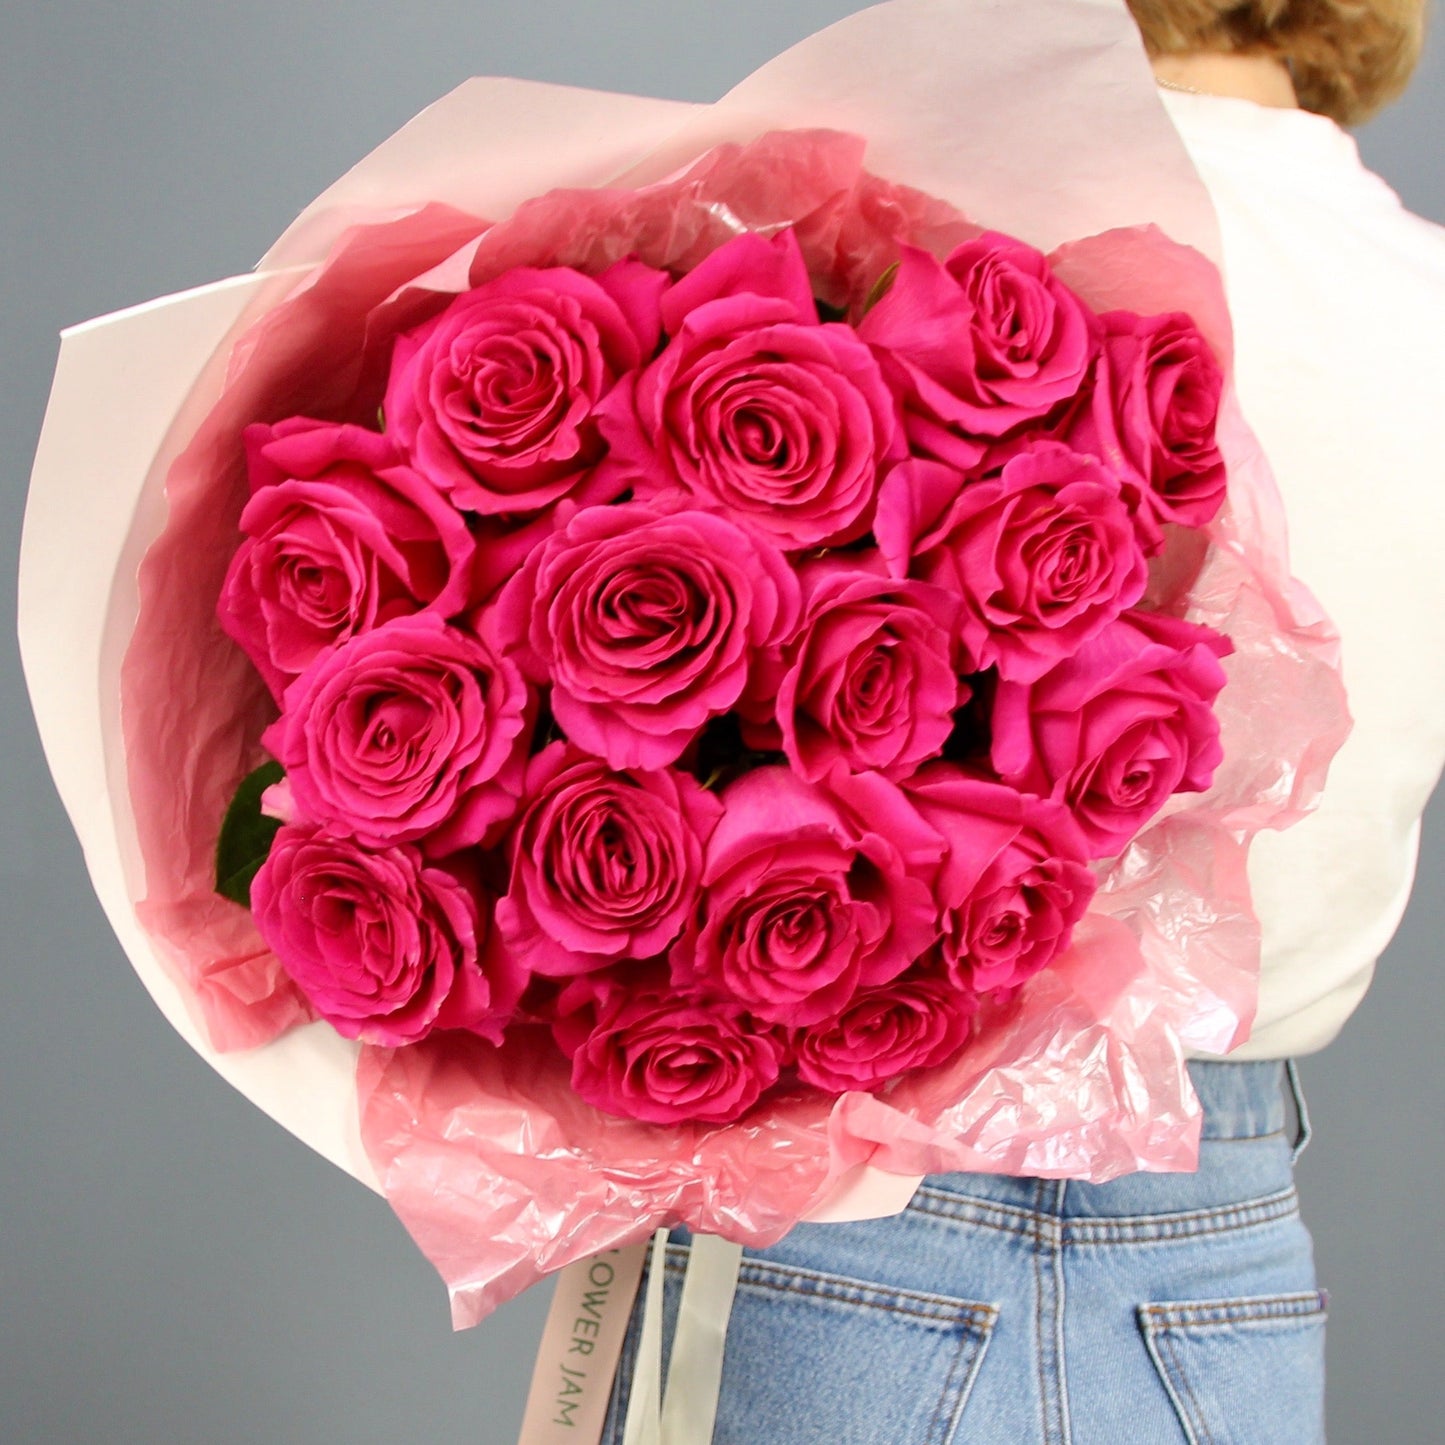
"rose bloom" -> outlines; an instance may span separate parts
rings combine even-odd
[[[662,767],[676,760],[706,721],[735,707],[766,668],[775,667],[782,645],[797,624],[798,580],[780,552],[759,535],[717,514],[687,509],[686,501],[663,499],[582,510],[536,551],[497,600],[500,631],[530,677],[552,684],[551,705],[558,724],[571,740],[617,769]]]
[[[789,1040],[800,1079],[829,1094],[874,1089],[908,1071],[942,1065],[957,1055],[968,1039],[977,999],[937,972],[919,968],[892,981],[860,991],[835,1018],[795,1031]]]
[[[954,671],[952,640],[957,611],[956,601],[940,588],[883,576],[881,561],[875,552],[864,557],[829,557],[804,570],[804,619],[787,653],[775,708],[781,746],[799,776],[815,782],[838,763],[855,772],[875,770],[897,781],[940,750],[953,728],[953,714],[970,696]]]
[[[282,826],[252,886],[252,908],[258,931],[315,1010],[343,1036],[389,1047],[415,1043],[435,1029],[466,1029],[498,1044],[522,993],[527,975],[498,944],[488,924],[488,902],[458,857],[443,865],[428,863],[417,848],[404,844],[372,851],[309,826]]]
[[[1174,793],[1206,791],[1223,756],[1213,704],[1226,679],[1219,659],[1232,651],[1228,640],[1208,628],[1158,614],[1130,613],[1115,622],[1074,656],[1032,684],[1000,683],[994,699],[992,761],[1000,775],[1019,789],[1065,802],[1082,830],[1093,858],[1118,854]]]
[[[893,574],[928,581],[961,598],[960,637],[969,657],[968,672],[996,667],[1001,678],[1023,682],[1034,680],[1077,649],[1143,596],[1148,570],[1116,478],[1097,461],[1052,441],[1039,441],[1009,455],[996,476],[969,481],[941,463],[915,460],[898,466],[887,478],[880,499],[876,528],[879,545]]]
[[[509,948],[537,974],[564,976],[602,967],[620,958],[646,959],[661,953],[680,931],[696,906],[701,879],[704,846],[721,813],[721,805],[690,776],[669,770],[617,772],[572,746],[560,743],[548,747],[528,764],[519,820],[510,836],[511,878],[509,893],[498,902],[496,917]]]
[[[1144,546],[1151,555],[1162,548],[1164,523],[1201,528],[1214,518],[1225,500],[1227,473],[1216,435],[1224,381],[1223,371],[1204,336],[1188,315],[1179,312],[1146,318],[1126,311],[1103,315],[1104,341],[1095,384],[1060,432],[1072,447],[1097,455],[1124,480],[1124,494]]]
[[[840,1011],[859,988],[894,979],[937,938],[937,918],[930,883],[944,847],[898,788],[877,774],[832,774],[825,783],[808,785],[785,767],[763,767],[744,775],[723,792],[724,815],[709,843],[704,876],[706,892],[696,921],[670,953],[674,982],[680,990],[697,990],[736,1001],[759,1019],[792,1027],[818,1022]]]
[[[592,471],[606,452],[596,421],[596,410],[620,378],[652,354],[660,335],[659,299],[669,280],[665,273],[626,259],[593,278],[566,267],[542,269],[519,267],[454,299],[441,313],[397,338],[384,403],[385,426],[414,466],[463,509],[484,514],[532,512],[572,493],[580,500],[598,500]]]
[[[895,454],[896,404],[869,349],[847,325],[820,323],[798,240],[790,229],[770,239],[747,233],[725,244],[670,289],[662,303],[663,324],[671,340],[656,360],[620,386],[603,408],[603,428],[612,452],[607,467],[619,469],[640,498],[676,486],[753,524],[786,549],[842,544],[863,535],[870,525],[881,465]]]
[[[783,1042],[773,1031],[754,1027],[736,1003],[676,996],[665,984],[660,988],[611,989],[601,996],[591,1030],[571,1049],[573,1089],[584,1101],[608,1113],[658,1124],[696,1123],[727,1124],[745,1115],[779,1078],[784,1058]],[[568,1034],[559,1031],[559,1042],[567,1049]]]
[[[946,839],[947,851],[936,887],[943,933],[939,951],[949,979],[959,989],[976,994],[1013,990],[1048,965],[1066,947],[1096,888],[1085,838],[1065,806],[1049,800],[1023,795],[1010,786],[972,776],[949,764],[935,764],[912,779],[905,788],[922,817]]]
[[[987,439],[1003,436],[1043,417],[1081,392],[1098,347],[1092,315],[1084,302],[1052,274],[1045,256],[1020,240],[996,233],[986,233],[956,248],[943,263],[916,247],[902,247],[898,270],[887,292],[860,322],[857,334],[879,352],[891,381],[905,398],[905,426],[913,451],[967,470],[977,462]]]
[[[519,670],[491,642],[427,613],[398,618],[323,655],[287,690],[282,717],[263,734],[262,744],[284,765],[299,816],[374,846],[419,839],[428,855],[437,856],[486,840],[513,814],[521,787],[532,702]]]
[[[279,701],[289,683],[325,649],[397,616],[428,609],[449,617],[468,607],[475,545],[463,518],[428,482],[404,464],[387,438],[363,428],[295,418],[273,425],[248,426],[245,440],[251,496],[239,519],[245,538],[230,564],[216,610],[221,626],[246,652]]]

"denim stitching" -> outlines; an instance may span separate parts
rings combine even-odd
[[[1162,1342],[1166,1345],[1173,1368],[1173,1372],[1188,1398],[1190,1410],[1199,1439],[1199,1445],[1214,1445],[1212,1434],[1195,1393],[1187,1372],[1183,1368],[1179,1358],[1177,1337],[1171,1333],[1165,1332]]]
[[[999,1312],[994,1305],[896,1288],[876,1286],[803,1267],[744,1257],[740,1271],[740,1285],[878,1309],[929,1323],[955,1327],[958,1341],[929,1430],[930,1441],[948,1445],[969,1393],[974,1372],[965,1368],[963,1380],[955,1385],[961,1363],[981,1361]],[[626,1400],[619,1398],[624,1381],[629,1394],[636,1361],[636,1334],[630,1328],[624,1342],[612,1387],[608,1415],[613,1427],[603,1438],[614,1442],[625,1414]],[[668,1244],[665,1260],[666,1273],[680,1280],[684,1275],[689,1252],[685,1245]],[[934,1309],[909,1308],[914,1303]],[[950,1390],[958,1397],[949,1405]]]
[[[1011,1228],[1025,1234],[1035,1233],[1037,1225],[1043,1225],[1043,1233],[1122,1225],[1152,1228],[1158,1221],[1167,1224],[1194,1224],[1258,1209],[1273,1209],[1296,1197],[1293,1187],[1254,1199],[1202,1209],[1185,1209],[1168,1214],[1121,1214],[1116,1217],[1081,1215],[1066,1221],[1058,1215],[1026,1209],[973,1195],[943,1194],[923,1186],[913,1197],[908,1208],[941,1218],[966,1218],[972,1222],[982,1222],[977,1217],[982,1214],[994,1215],[1004,1221],[995,1228]]]
[[[1215,1445],[1207,1419],[1180,1354],[1180,1343],[1186,1330],[1192,1333],[1222,1329],[1259,1327],[1282,1324],[1323,1322],[1327,1316],[1327,1295],[1322,1291],[1253,1298],[1145,1304],[1137,1308],[1148,1351],[1158,1367],[1166,1391],[1170,1396],[1193,1445]]]
[[[1298,1194],[1292,1187],[1286,1191],[1254,1201],[1202,1211],[1191,1211],[1167,1215],[1069,1220],[1065,1226],[1066,1235],[1075,1243],[1114,1243],[1187,1238],[1199,1235],[1233,1231],[1290,1217],[1299,1210]]]
[[[957,1405],[948,1410],[949,1419],[945,1421],[945,1409],[948,1405],[950,1393],[954,1390],[954,1381],[965,1355],[970,1353],[968,1347],[973,1344],[972,1355],[977,1355],[984,1345],[969,1333],[961,1333],[930,1424],[925,1445],[947,1445],[958,1414]]]
[[[741,1281],[753,1287],[767,1288],[881,1309],[947,1325],[961,1324],[973,1333],[980,1333],[989,1328],[997,1317],[997,1309],[991,1305],[887,1286],[877,1286],[799,1266],[759,1261],[745,1256],[740,1274]]]
[[[1298,1195],[1294,1187],[1256,1200],[1200,1210],[1154,1215],[1064,1219],[965,1195],[948,1195],[924,1187],[918,1190],[908,1208],[920,1214],[1023,1235],[1039,1243],[1058,1242],[1073,1246],[1169,1241],[1248,1228],[1288,1218],[1298,1211]]]
[[[1043,1253],[1047,1246],[1042,1234],[1036,1229],[1032,1254],[1034,1273],[1035,1299],[1034,1321],[1035,1333],[1035,1354],[1040,1415],[1041,1439],[1047,1442],[1050,1434],[1047,1407],[1048,1394],[1044,1363],[1044,1290],[1041,1271]],[[1035,1185],[1035,1211],[1032,1217],[1040,1225],[1046,1223],[1042,1212],[1044,1182],[1041,1178]]]
[[[1144,1307],[1140,1307],[1138,1322],[1143,1336],[1147,1352],[1154,1365],[1157,1377],[1174,1410],[1189,1445],[1201,1445],[1184,1401],[1180,1396],[1177,1384],[1171,1372],[1169,1362],[1165,1360],[1161,1348],[1162,1341],[1159,1333],[1143,1315]]]
[[[1055,1237],[1050,1253],[1053,1296],[1053,1330],[1052,1377],[1055,1383],[1055,1403],[1059,1432],[1059,1445],[1071,1445],[1072,1432],[1067,1375],[1067,1360],[1064,1343],[1065,1316],[1067,1297],[1064,1267],[1064,1249],[1067,1239]],[[1055,1184],[1053,1206],[1054,1215],[1062,1215],[1069,1182],[1062,1178]]]
[[[973,1196],[937,1190],[923,1184],[915,1193],[907,1208],[945,1218],[952,1217],[957,1210],[984,1211],[1017,1221],[1017,1232],[1033,1235],[1037,1235],[1036,1224],[1048,1225],[1052,1221],[1038,1212]],[[928,1208],[929,1201],[935,1201],[938,1207]]]
[[[953,1445],[983,1362],[992,1341],[992,1323],[989,1328],[979,1333],[971,1358],[947,1424],[947,1434],[939,1445]],[[995,1322],[998,1314],[996,1307],[993,1311]]]
[[[947,1214],[951,1208],[982,1210],[1016,1218],[1021,1221],[1041,1221],[1047,1224],[1061,1223],[1070,1224],[1091,1222],[1090,1217],[1080,1216],[1073,1220],[1062,1221],[1056,1213],[1037,1210],[1029,1210],[976,1196],[939,1190],[923,1185],[916,1191],[913,1204],[922,1199],[934,1201],[942,1207],[933,1212]],[[1242,1210],[1272,1205],[1296,1193],[1291,1186],[1283,1190],[1253,1199],[1204,1209],[1152,1215],[1119,1216],[1113,1222],[1102,1216],[1099,1222],[1148,1223],[1157,1220],[1188,1220],[1232,1213]]]
[[[1224,1230],[1235,1230],[1286,1217],[1299,1207],[1294,1189],[1242,1203],[1167,1215],[1064,1219],[1046,1207],[1047,1182],[1037,1181],[1032,1210],[923,1187],[919,1213],[942,1218],[961,1217],[1002,1232],[1020,1234],[1033,1244],[1036,1285],[1042,1292],[1043,1250],[1062,1264],[1059,1248],[1067,1244],[1097,1244],[1141,1228],[1160,1240],[1221,1231],[1196,1227],[1225,1220]],[[954,1305],[953,1317],[962,1325],[925,1438],[929,1445],[947,1445],[962,1414],[990,1342],[989,1326],[997,1320],[998,1308],[923,1292],[876,1289],[868,1283],[797,1266],[745,1259],[744,1275],[754,1287],[772,1284],[799,1295],[875,1307],[927,1322],[938,1322],[927,1307]],[[1165,1302],[1138,1306],[1147,1342],[1175,1403],[1188,1417],[1183,1423],[1193,1445],[1216,1445],[1183,1363],[1184,1330],[1310,1324],[1326,1316],[1323,1291],[1236,1300]],[[686,1246],[672,1245],[665,1260],[670,1284],[689,1256]],[[966,1218],[981,1211],[1013,1221],[1009,1224]],[[619,1377],[624,1375],[635,1350],[624,1355]],[[1054,1441],[1045,1404],[1045,1439]],[[875,1298],[880,1293],[903,1297],[895,1303]],[[1038,1299],[1041,1328],[1045,1300]],[[617,1384],[614,1380],[614,1438]],[[946,1208],[929,1207],[933,1200]]]
[[[968,1368],[964,1369],[964,1382],[955,1384],[961,1366],[982,1358],[998,1313],[996,1306],[900,1289],[863,1286],[854,1281],[798,1266],[762,1263],[744,1258],[742,1274],[748,1287],[774,1290],[877,1309],[934,1324],[955,1327],[958,1342],[929,1427],[928,1441],[946,1445],[967,1394],[963,1384],[972,1378]],[[908,1307],[914,1301],[934,1307],[934,1312]],[[956,1396],[950,1405],[950,1392]]]
[[[927,1429],[923,1445],[941,1445],[939,1434],[943,1413],[963,1349],[968,1339],[968,1335],[961,1335],[958,1346],[953,1353],[946,1376]]]
[[[979,1327],[972,1319],[961,1319],[957,1311],[952,1317],[942,1313],[929,1313],[886,1300],[872,1300],[840,1291],[808,1290],[795,1284],[791,1286],[783,1283],[754,1280],[745,1282],[741,1287],[759,1290],[771,1290],[775,1293],[792,1294],[802,1297],[886,1312],[945,1329],[961,1324],[971,1331]]]
[[[1140,1307],[1152,1327],[1170,1330],[1308,1321],[1327,1318],[1327,1296],[1321,1291],[1261,1297],[1147,1304]]]
[[[1057,1217],[1061,1209],[1067,1182],[1041,1179],[1035,1184],[1034,1249],[1036,1356],[1042,1438],[1050,1445],[1070,1445],[1071,1436],[1063,1343],[1064,1294],[1062,1236],[1058,1228],[1043,1228],[1046,1221]],[[1053,1209],[1046,1211],[1043,1200],[1053,1190]]]

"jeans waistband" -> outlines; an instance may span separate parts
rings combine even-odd
[[[1306,1131],[1303,1102],[1293,1070],[1282,1060],[1241,1062],[1193,1060],[1188,1070],[1204,1111],[1202,1134],[1203,1139],[1238,1140],[1284,1132],[1288,1122],[1285,1089],[1287,1083],[1293,1095],[1301,1135]]]

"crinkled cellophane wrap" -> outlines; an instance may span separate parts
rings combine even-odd
[[[1193,1168],[1200,1117],[1183,1062],[1188,1050],[1222,1054],[1248,1034],[1256,992],[1259,940],[1244,867],[1249,837],[1261,827],[1284,826],[1310,807],[1347,726],[1333,632],[1306,592],[1290,579],[1278,494],[1230,393],[1220,430],[1230,474],[1229,501],[1202,549],[1168,550],[1156,567],[1149,602],[1225,631],[1236,646],[1219,709],[1226,760],[1208,794],[1181,797],[1103,871],[1101,889],[1071,948],[1011,1003],[982,1017],[976,1038],[954,1064],[903,1079],[877,1096],[783,1098],[732,1126],[655,1127],[598,1113],[572,1095],[562,1059],[521,1039],[498,1050],[468,1037],[442,1037],[402,1050],[358,1049],[360,1135],[385,1194],[452,1290],[455,1322],[466,1325],[563,1264],[675,1221],[750,1244],[768,1244],[816,1207],[860,1163],[907,1175],[955,1169],[1106,1179],[1131,1170]],[[254,1048],[309,1018],[306,1006],[241,909],[212,892],[217,827],[237,781],[263,758],[257,739],[273,708],[258,677],[213,621],[246,490],[240,435],[245,424],[297,414],[367,423],[376,416],[390,339],[456,293],[516,265],[567,264],[594,271],[625,255],[684,271],[737,231],[796,227],[821,295],[834,303],[866,293],[902,238],[940,252],[997,219],[984,205],[965,218],[951,205],[867,172],[866,140],[838,130],[796,129],[708,148],[680,170],[642,187],[571,189],[532,199],[495,225],[441,203],[355,216],[324,258],[249,326],[232,349],[223,387],[165,480],[169,515],[141,570],[141,610],[122,673],[128,781],[147,877],[139,914],[154,944],[196,1004],[215,1048]],[[1053,254],[1059,273],[1097,309],[1188,310],[1228,362],[1230,328],[1218,272],[1204,255],[1147,226],[1069,241]]]

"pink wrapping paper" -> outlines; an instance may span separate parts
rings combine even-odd
[[[273,253],[280,263],[325,258],[256,306],[244,332],[199,381],[177,422],[185,447],[162,477],[169,513],[140,570],[140,610],[122,672],[126,778],[146,879],[137,911],[153,945],[198,1011],[214,1049],[255,1048],[307,1018],[306,1008],[242,910],[212,893],[212,857],[220,818],[239,778],[263,759],[258,736],[272,714],[262,683],[212,620],[246,488],[238,436],[245,423],[297,414],[367,422],[375,413],[388,339],[459,291],[512,265],[560,262],[592,270],[633,251],[652,264],[688,268],[731,233],[796,224],[815,273],[876,278],[900,236],[940,252],[981,226],[1002,226],[1057,251],[1060,274],[1098,309],[1190,310],[1224,358],[1231,344],[1208,203],[1153,94],[1124,8],[1107,0],[1047,0],[1062,25],[1021,29],[1011,7],[899,0],[807,41],[741,90],[744,100],[697,112],[629,175],[652,181],[642,190],[605,189],[626,148],[598,145],[591,189],[530,199],[493,225],[446,199],[346,196],[294,228]],[[1168,554],[1156,571],[1150,601],[1226,631],[1237,646],[1220,706],[1226,762],[1209,794],[1179,798],[1109,869],[1068,954],[1032,981],[953,1065],[903,1080],[883,1095],[784,1101],[731,1128],[657,1128],[598,1114],[571,1095],[561,1063],[453,1037],[396,1052],[361,1048],[357,1071],[361,1137],[383,1190],[452,1291],[454,1321],[465,1326],[555,1268],[673,1221],[756,1245],[775,1240],[863,1163],[907,1176],[951,1168],[1106,1179],[1133,1169],[1193,1168],[1200,1116],[1183,1067],[1185,1049],[1224,1053],[1247,1034],[1254,1003],[1259,941],[1244,868],[1249,837],[1261,827],[1285,825],[1308,809],[1347,727],[1333,634],[1318,608],[1290,575],[1279,503],[1266,463],[1231,398],[1220,435],[1231,470],[1230,499],[1202,557]],[[985,134],[1009,105],[1034,128],[1019,140],[1027,171],[969,169],[962,142],[952,172],[937,118],[965,127],[976,104]],[[1065,143],[1032,113],[1027,96],[947,80],[935,52],[950,25],[991,44],[957,56],[956,71],[990,64],[1047,86],[1049,123],[1084,132]],[[1148,188],[1135,179],[1089,193],[1118,169],[1120,139],[1156,188],[1174,239],[1151,227]],[[1068,148],[1111,150],[1107,164],[1067,166]],[[767,120],[853,126],[769,134]],[[1090,240],[1092,219],[1132,229]],[[932,196],[896,184],[927,179]]]

